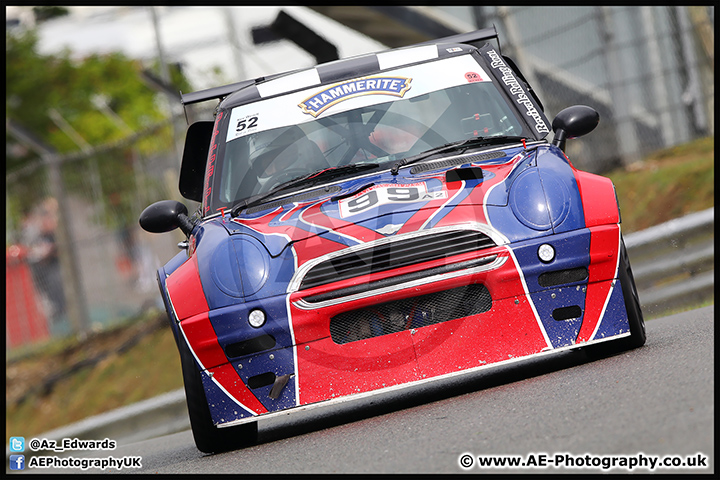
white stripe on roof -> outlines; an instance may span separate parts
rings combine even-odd
[[[262,98],[315,85],[320,84],[320,78],[316,68],[306,70],[288,75],[263,83],[256,85]]]
[[[380,68],[382,70],[412,63],[438,58],[438,52],[436,44],[412,48],[408,48],[379,53],[377,55]]]

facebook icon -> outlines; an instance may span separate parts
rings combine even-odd
[[[24,467],[25,459],[24,455],[10,455],[10,469],[13,470],[24,470]]]

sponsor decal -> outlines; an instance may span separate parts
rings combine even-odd
[[[379,184],[365,190],[357,194],[339,201],[339,212],[342,219],[365,211],[370,208],[389,203],[402,203],[423,202],[438,199],[442,199],[447,198],[447,192],[443,190],[434,192],[428,192],[426,184],[422,182],[411,184]]]
[[[203,197],[203,215],[210,215],[210,199],[212,192],[212,178],[213,178],[218,144],[217,140],[217,136],[219,133],[219,128],[220,122],[223,116],[222,110],[218,115],[214,126],[206,169],[206,173],[204,182]]]
[[[316,117],[332,106],[338,103],[348,99],[363,95],[381,94],[402,97],[410,88],[411,78],[401,77],[391,77],[382,76],[378,77],[365,77],[344,82],[330,86],[308,98],[298,105],[304,113]]]
[[[544,121],[541,114],[536,108],[528,95],[515,77],[513,70],[509,67],[498,53],[494,49],[487,52],[491,60],[491,67],[499,71],[502,75],[501,79],[508,88],[511,94],[515,97],[515,101],[526,108],[526,115],[532,118],[535,123],[535,128],[538,133],[549,133],[549,129],[547,125]]]
[[[478,74],[474,72],[466,72],[465,77],[469,83],[478,82],[482,81],[482,79],[479,74]]]

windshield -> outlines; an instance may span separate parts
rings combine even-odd
[[[267,192],[292,179],[331,168],[354,164],[378,164],[378,169],[391,167],[397,161],[446,144],[476,137],[509,136],[528,136],[528,128],[480,66],[469,54],[460,57],[408,67],[331,86],[322,86],[237,107],[224,117],[220,135],[225,137],[224,149],[220,147],[211,182],[210,213],[221,207],[230,207],[247,198]]]

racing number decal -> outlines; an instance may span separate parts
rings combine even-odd
[[[373,190],[363,194],[362,195],[347,202],[345,211],[350,215],[353,214],[358,213],[378,203],[378,197],[377,192]],[[342,214],[342,208],[341,210],[341,216],[347,216]]]
[[[339,201],[340,216],[343,218],[360,213],[372,207],[390,203],[407,203],[419,201],[427,201],[435,199],[447,197],[447,192],[443,191],[437,192],[428,192],[425,183],[418,183],[409,185],[399,186],[392,184],[376,185],[365,191],[351,197]]]
[[[257,122],[259,118],[256,116],[252,116],[240,119],[237,124],[236,128],[236,132],[242,132],[246,127],[249,129],[256,127]]]

